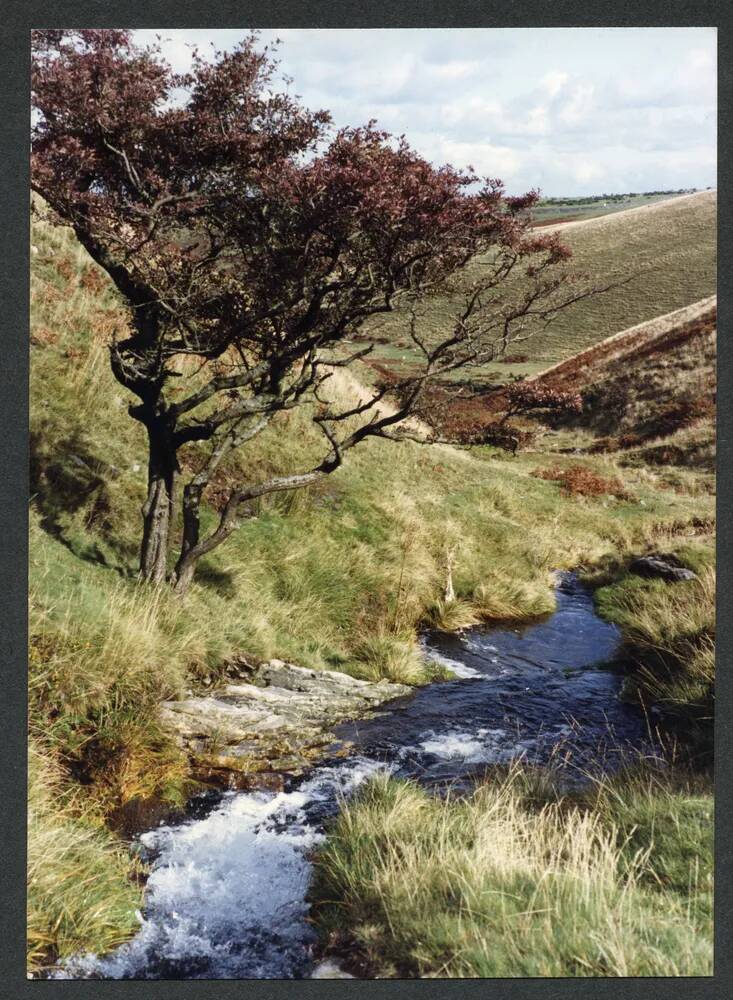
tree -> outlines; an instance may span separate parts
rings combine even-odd
[[[455,369],[486,363],[589,290],[578,291],[572,274],[559,266],[570,254],[556,236],[533,234],[528,213],[538,194],[507,198],[500,180],[480,181],[472,171],[433,167],[401,140],[369,125],[333,131],[327,112],[310,112],[276,82],[277,64],[270,49],[258,50],[254,33],[232,50],[207,60],[195,51],[190,73],[174,74],[156,47],[139,48],[125,30],[47,30],[33,32],[32,187],[113,281],[130,310],[130,334],[109,344],[114,377],[134,395],[128,413],[147,429],[148,489],[143,511],[140,577],[157,583],[169,578],[180,593],[187,589],[199,559],[232,534],[251,500],[274,492],[300,488],[338,469],[347,451],[369,436],[398,440],[427,383]],[[234,450],[243,447],[285,410],[309,405],[313,423],[324,436],[323,458],[313,467],[238,485],[229,491],[214,531],[202,536],[201,509],[207,487]],[[370,346],[349,355],[343,345],[368,319],[402,304],[412,317],[410,337],[421,359],[420,371],[394,385],[376,389],[350,407],[337,407],[326,395],[334,366],[346,366],[369,352]],[[431,294],[449,289],[469,260],[481,263],[446,331],[430,337],[421,332],[420,309]],[[178,454],[196,441],[197,469],[184,483]],[[199,363],[180,397],[181,359]],[[389,391],[398,403],[388,410],[381,404]]]

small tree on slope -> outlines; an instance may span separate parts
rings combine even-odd
[[[368,437],[399,439],[426,383],[453,370],[491,361],[533,325],[547,323],[561,308],[583,296],[567,270],[556,268],[570,253],[555,236],[531,233],[526,211],[537,197],[506,198],[501,183],[447,167],[435,169],[407,146],[370,125],[333,132],[327,112],[307,112],[292,95],[274,88],[276,65],[269,50],[258,51],[254,34],[232,51],[207,60],[195,53],[190,73],[175,75],[155,48],[137,48],[126,30],[35,31],[32,76],[32,187],[111,278],[130,309],[130,334],[109,344],[112,372],[133,397],[128,414],[145,426],[149,447],[147,497],[142,511],[141,578],[159,583],[168,577],[181,593],[190,583],[198,560],[232,534],[249,501],[277,491],[298,489],[335,471],[349,449]],[[325,443],[321,460],[309,468],[234,486],[227,494],[214,530],[204,535],[199,518],[206,488],[231,453],[245,446],[281,412],[306,405]],[[402,302],[412,315],[411,339],[421,359],[420,371],[392,386],[373,390],[353,406],[337,406],[327,395],[332,367],[348,365],[371,349],[348,354],[342,345],[372,316],[391,310]],[[430,295],[451,290],[451,280],[479,254],[481,263],[446,332],[428,337],[421,332],[420,307]],[[195,473],[182,482],[179,450],[198,441]],[[184,379],[181,361],[194,359],[196,372]],[[397,406],[384,407],[386,392],[394,392]]]

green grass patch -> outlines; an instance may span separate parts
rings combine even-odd
[[[712,759],[715,685],[715,554],[711,539],[702,537],[662,548],[662,554],[669,555],[698,574],[698,580],[675,582],[617,573],[614,580],[596,591],[597,608],[603,616],[619,625],[623,633],[629,673],[625,686],[625,695],[658,706],[665,721],[687,749],[703,760]]]
[[[708,791],[666,789],[661,779],[641,780],[619,792],[612,786],[598,786],[586,800],[573,801],[556,795],[516,770],[481,785],[472,796],[462,799],[433,797],[415,785],[386,778],[375,779],[340,814],[317,858],[313,896],[315,918],[327,948],[349,952],[369,974],[382,977],[451,977],[683,976],[712,974],[712,801]]]

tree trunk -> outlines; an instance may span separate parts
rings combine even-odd
[[[172,574],[172,581],[177,594],[182,595],[186,592],[194,577],[196,566],[201,557],[219,546],[237,527],[236,514],[238,505],[237,494],[232,494],[220,518],[220,522],[216,530],[206,539],[200,541],[200,506],[205,485],[208,480],[207,475],[203,472],[184,488],[182,509],[183,515],[183,535],[181,553]]]
[[[186,593],[193,579],[196,566],[196,560],[191,558],[182,557],[177,564],[173,576],[174,591],[180,596]]]
[[[166,579],[169,536],[173,518],[175,482],[177,467],[176,454],[165,428],[155,425],[148,427],[149,443],[148,488],[147,497],[142,509],[143,521],[143,535],[140,553],[140,575],[142,579],[159,585]]]

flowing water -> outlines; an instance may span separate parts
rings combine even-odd
[[[599,666],[612,659],[620,643],[618,630],[595,615],[592,598],[571,573],[559,576],[557,611],[542,623],[514,630],[472,629],[461,635],[427,634],[424,654],[451,667],[457,679],[424,687],[411,696],[394,701],[369,720],[340,727],[340,744],[354,744],[349,758],[334,757],[282,792],[226,793],[206,815],[174,827],[161,827],[139,837],[141,854],[153,863],[138,936],[108,957],[84,956],[68,962],[58,978],[166,979],[213,978],[298,978],[311,975],[314,936],[308,921],[309,852],[322,840],[324,823],[362,781],[382,770],[435,787],[467,785],[489,766],[518,758],[539,766],[553,765],[568,783],[582,781],[588,772],[613,770],[628,753],[652,753],[646,720],[637,709],[619,700],[620,675]]]

